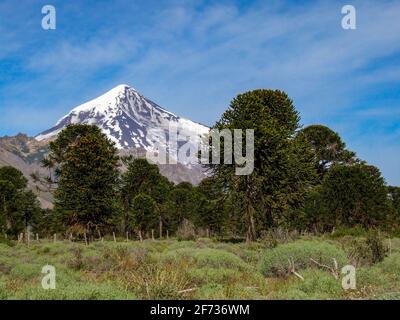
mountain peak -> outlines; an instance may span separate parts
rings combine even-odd
[[[108,137],[111,141],[115,142],[116,146],[121,149],[138,148],[148,150],[154,150],[161,144],[165,143],[165,137],[170,136],[168,131],[170,126],[177,128],[178,134],[185,136],[198,136],[208,132],[208,128],[200,124],[181,118],[166,110],[142,95],[133,88],[126,84],[120,84],[98,97],[74,108],[66,115],[59,120],[54,127],[40,134],[35,138],[38,140],[49,140],[55,138],[60,131],[70,124],[86,124],[97,125]]]
[[[124,95],[127,90],[130,90],[134,92],[138,92],[135,89],[126,84],[120,84],[100,96],[85,103],[74,108],[73,108],[71,112],[82,112],[94,109],[103,109],[108,107],[113,104],[116,104],[116,100],[120,97]]]

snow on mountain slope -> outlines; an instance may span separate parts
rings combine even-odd
[[[65,127],[70,124],[91,124],[99,126],[106,135],[113,141],[119,149],[142,148],[148,151],[155,151],[163,144],[169,154],[177,154],[177,147],[172,149],[167,147],[171,127],[176,128],[177,132],[180,137],[189,137],[192,142],[199,141],[200,137],[208,132],[210,128],[194,122],[187,119],[181,118],[170,112],[169,112],[143,96],[133,88],[125,84],[121,84],[97,98],[76,107],[65,116],[58,121],[54,127],[39,134],[36,139],[40,141],[52,139]],[[182,145],[182,140],[178,145]]]

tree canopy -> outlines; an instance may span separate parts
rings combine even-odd
[[[50,159],[54,160],[57,166],[58,187],[55,193],[55,211],[61,212],[65,223],[70,227],[81,227],[89,233],[94,229],[106,225],[115,208],[115,200],[118,184],[118,159],[115,146],[97,127],[88,125],[70,125],[60,133],[56,140],[50,144]]]

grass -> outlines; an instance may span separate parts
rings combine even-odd
[[[204,238],[193,241],[179,241],[175,240],[118,242],[108,241],[92,243],[88,246],[78,243],[62,242],[33,242],[29,247],[23,244],[7,243],[0,243],[0,299],[76,299],[80,300],[125,299],[400,299],[400,238],[385,239],[385,245],[392,248],[382,262],[357,266],[357,290],[342,290],[340,276],[337,280],[328,269],[313,262],[311,258],[321,264],[334,267],[333,258],[337,261],[339,273],[341,266],[352,262],[354,251],[354,241],[362,241],[358,234],[352,235],[347,234],[342,237],[308,237],[280,243],[274,248],[263,242],[247,243],[228,243]],[[43,265],[53,265],[56,269],[56,290],[44,290],[40,284],[44,276],[41,272]],[[292,267],[304,280],[293,274]]]

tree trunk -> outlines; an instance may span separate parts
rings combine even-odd
[[[159,238],[162,239],[163,233],[163,229],[162,218],[160,215],[159,220]]]
[[[252,205],[250,204],[250,200],[247,204],[247,210],[248,228],[248,237],[249,241],[255,241],[257,237],[255,225],[254,213],[254,209]]]

